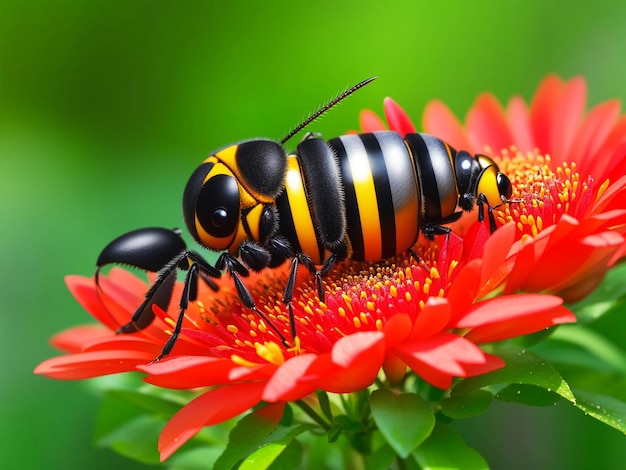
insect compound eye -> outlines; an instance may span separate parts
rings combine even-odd
[[[503,196],[507,200],[511,198],[513,191],[512,184],[509,178],[504,174],[499,172],[496,178],[498,190],[501,196]]]
[[[240,208],[240,202],[239,191],[236,179],[233,176],[225,174],[218,174],[205,181],[198,195],[195,212],[200,226],[212,237],[221,238],[232,236],[236,230],[239,222]]]

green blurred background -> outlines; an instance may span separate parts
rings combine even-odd
[[[479,92],[489,89],[503,100],[518,92],[528,99],[543,76],[554,71],[567,78],[581,73],[588,79],[591,104],[613,97],[626,98],[626,2],[577,2],[534,0],[522,2],[481,1],[471,2],[395,1],[241,2],[76,0],[38,1],[3,0],[0,4],[0,261],[3,269],[0,287],[2,378],[0,389],[0,467],[5,469],[142,468],[106,450],[94,448],[91,437],[99,400],[87,383],[56,382],[31,374],[34,366],[55,353],[47,341],[54,332],[90,320],[64,288],[63,276],[72,272],[91,276],[99,249],[120,233],[143,226],[181,226],[180,196],[188,175],[209,151],[228,143],[255,136],[279,138],[317,106],[347,86],[373,75],[381,77],[309,128],[330,137],[356,127],[358,110],[366,107],[381,111],[384,96],[394,96],[418,122],[426,102],[435,97],[445,100],[461,117]],[[626,461],[626,438],[565,405],[539,410],[513,405],[499,405],[483,417],[460,425],[468,440],[497,468],[611,468]],[[625,332],[626,320],[612,319],[597,328]]]

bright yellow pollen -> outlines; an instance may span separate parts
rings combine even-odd
[[[497,207],[494,212],[497,219],[502,222],[514,221],[521,234],[536,237],[546,228],[556,223],[562,215],[567,214],[576,217],[584,213],[589,203],[582,196],[590,190],[590,178],[581,179],[575,163],[553,164],[549,155],[540,155],[537,151],[524,154],[512,148],[502,152],[502,159],[498,163],[500,170],[508,176],[514,188],[510,203]],[[601,186],[598,195],[605,190]]]
[[[226,327],[229,332],[233,334],[237,334],[239,331],[239,330],[235,325],[231,324],[230,324]]]
[[[397,297],[397,289],[393,284],[390,288],[390,295],[395,298]]]
[[[359,318],[355,316],[354,318],[353,316],[353,323],[356,329],[361,327],[361,322]]]
[[[452,275],[457,266],[458,266],[459,262],[458,260],[452,260],[449,267],[448,272],[448,277],[449,279]]]
[[[255,367],[259,365],[260,364],[249,361],[245,359],[240,356],[234,354],[232,355],[231,356],[231,361],[235,363],[236,364],[246,367]]]
[[[365,312],[361,312],[359,316],[360,320],[362,324],[368,324],[369,322],[367,316]]]
[[[256,343],[255,347],[257,355],[268,362],[279,366],[283,364],[285,360],[283,354],[282,350],[279,345],[273,342],[266,342],[263,344]]]
[[[298,355],[302,354],[303,351],[301,346],[301,342],[300,338],[296,336],[293,341],[294,341],[294,345],[290,348],[288,348],[288,352],[294,355]]]
[[[610,183],[608,179],[606,179],[602,184],[599,189],[598,192],[596,199],[596,201],[600,199],[608,187]]]
[[[383,331],[383,324],[381,319],[377,319],[375,323],[376,329],[379,331]]]

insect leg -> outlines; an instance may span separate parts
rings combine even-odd
[[[486,204],[487,208],[490,229],[490,233],[492,233],[496,230],[497,226],[494,213],[493,212],[493,207],[489,204],[486,196],[482,193],[477,196],[478,214],[478,221],[482,222],[484,219],[484,207]]]
[[[129,322],[117,329],[116,333],[121,334],[131,333],[142,330],[148,326],[154,319],[154,314],[151,306],[156,305],[166,311],[170,303],[174,285],[176,280],[176,273],[181,264],[186,260],[187,252],[182,252],[168,263],[164,268],[158,272],[157,279],[147,292],[144,300],[135,312]],[[98,278],[96,277],[96,283]]]
[[[276,333],[284,346],[289,348],[289,346],[284,336],[273,323],[262,311],[257,308],[252,295],[241,279],[240,275],[245,277],[249,275],[249,271],[233,256],[226,252],[221,255],[218,259],[216,266],[219,270],[225,269],[233,279],[238,296],[245,307],[251,310],[255,313]]]
[[[321,273],[317,269],[315,265],[308,256],[302,253],[298,253],[292,260],[291,267],[283,298],[283,302],[287,307],[289,314],[292,338],[296,338],[296,329],[292,303],[293,296],[298,267],[300,263],[304,264],[311,274],[315,275],[318,286],[318,291],[321,292],[321,300],[323,297],[323,291],[321,288]]]
[[[170,353],[176,342],[179,336],[181,331],[185,313],[188,307],[190,301],[196,300],[197,294],[198,268],[198,263],[194,263],[190,266],[185,278],[183,291],[179,305],[179,314],[172,334],[164,346],[161,352],[153,362],[157,362]]]

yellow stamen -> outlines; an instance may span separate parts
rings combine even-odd
[[[232,355],[231,356],[231,360],[236,364],[246,367],[255,367],[259,365],[260,364],[249,361],[245,359],[240,356],[234,354]]]
[[[284,358],[283,353],[279,345],[273,342],[266,342],[263,344],[255,343],[255,348],[258,356],[270,363],[280,366],[284,363]]]

